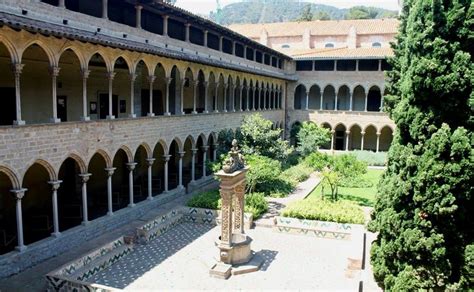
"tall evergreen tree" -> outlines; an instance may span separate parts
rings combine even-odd
[[[389,94],[386,98],[386,108],[398,127],[388,157],[388,168],[379,186],[379,194],[370,228],[379,234],[371,249],[374,276],[385,289],[395,291],[408,291],[422,289],[474,289],[474,137],[473,130],[474,96],[473,92],[474,68],[472,57],[474,45],[474,5],[471,0],[406,0],[403,10],[397,42],[394,46],[395,55],[391,62],[393,70],[388,73],[388,88]]]

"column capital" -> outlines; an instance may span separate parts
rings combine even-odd
[[[154,75],[150,75],[148,76],[148,80],[150,83],[154,83],[156,79],[156,76]]]
[[[21,200],[25,196],[25,192],[29,189],[23,188],[19,189],[14,189],[9,191],[13,194],[13,195],[16,200]]]
[[[111,81],[113,80],[116,74],[116,72],[112,72],[114,71],[110,72],[107,72],[106,75],[108,80]]]
[[[60,67],[56,66],[50,66],[49,69],[49,73],[50,73],[52,77],[56,77],[58,76],[60,71]]]
[[[210,86],[209,85],[209,81],[203,81],[203,85],[206,87]]]
[[[186,27],[190,27],[192,25],[188,22],[184,24]]]
[[[91,173],[85,173],[77,175],[81,178],[82,182],[83,183],[87,183],[92,175]]]
[[[107,172],[107,176],[111,177],[114,173],[116,169],[115,167],[111,167],[103,169]]]
[[[376,132],[376,136],[380,136],[381,134],[381,132]]]
[[[178,154],[180,158],[184,157],[184,156],[186,152],[184,151],[180,151],[182,152],[178,152]]]
[[[194,80],[193,82],[194,86],[197,86],[195,87],[199,86],[200,81],[198,80]]]
[[[91,70],[84,68],[82,69],[81,70],[81,74],[83,78],[84,79],[88,79],[90,74]]]
[[[136,4],[135,7],[138,11],[139,10],[143,9],[143,6],[140,4]]]
[[[204,151],[207,151],[209,148],[209,146],[205,145],[207,146],[203,146],[200,148]]]
[[[171,156],[172,155],[167,154],[165,155],[163,155],[163,159],[166,163],[167,162],[170,160]]]
[[[348,130],[344,132],[348,135],[350,134],[350,131]]]
[[[173,79],[174,78],[169,77],[165,77],[164,79],[167,85],[169,86]]]
[[[361,130],[361,135],[364,136],[366,132],[362,131]]]
[[[185,83],[186,83],[187,79],[186,77],[183,77],[180,81],[182,87],[184,87]]]
[[[163,19],[165,19],[165,20],[169,19],[169,15],[164,14],[163,16],[162,14]]]
[[[52,186],[52,190],[55,191],[59,189],[60,185],[63,181],[61,180],[54,180],[52,181],[48,181],[48,185],[49,184]]]
[[[138,163],[134,162],[129,162],[131,163],[126,163],[126,165],[129,171],[133,171]]]
[[[26,64],[17,63],[13,63],[11,66],[12,70],[15,75],[19,75],[21,74],[23,69],[25,65]]]
[[[229,86],[229,84],[227,83],[225,83],[223,84],[225,89],[227,89]]]
[[[156,159],[154,158],[147,158],[146,161],[148,166],[152,166]]]
[[[331,130],[331,132],[333,135],[336,131],[335,130]]]
[[[192,154],[195,155],[197,153],[198,149],[196,148],[192,148],[194,149],[191,149]]]

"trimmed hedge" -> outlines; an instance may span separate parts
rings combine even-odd
[[[322,200],[318,198],[307,198],[307,199],[290,203],[283,211],[281,216],[303,219],[326,221],[341,223],[364,224],[365,220],[364,213],[362,209],[352,202],[344,201],[343,200],[335,202],[328,200]]]

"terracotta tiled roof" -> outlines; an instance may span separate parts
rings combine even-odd
[[[323,36],[336,35],[347,35],[352,25],[356,30],[357,34],[394,34],[397,32],[399,21],[396,19],[368,19],[364,20],[337,20],[321,21],[299,22],[266,23],[264,24],[234,24],[229,26],[229,28],[245,36],[252,38],[258,38],[265,29],[270,37],[279,36],[294,36],[303,35],[303,32],[307,29],[311,29],[311,35],[319,35]]]
[[[391,48],[360,48],[350,49],[346,47],[341,48],[335,48],[313,49],[278,49],[283,53],[288,55],[296,59],[340,59],[363,58],[384,58],[389,56],[393,56],[393,52]]]

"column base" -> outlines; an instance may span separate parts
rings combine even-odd
[[[107,118],[105,119],[110,120],[114,120],[115,118],[115,116],[114,115],[110,116],[109,115],[105,117]]]
[[[186,113],[185,112],[181,112],[181,115],[186,115]]]
[[[135,207],[135,204],[134,203],[130,204],[127,206],[131,208]]]
[[[192,114],[195,115],[199,113],[197,111],[193,111]]]
[[[52,118],[49,120],[53,123],[60,123],[61,121],[61,119],[57,118]]]
[[[136,114],[129,114],[129,118],[136,118],[137,117]]]
[[[24,125],[27,123],[25,121],[21,120],[16,120],[12,123],[15,125]]]
[[[152,201],[154,198],[152,196],[148,196],[147,199],[148,201]]]
[[[184,186],[182,185],[180,185],[178,186],[177,187],[178,190],[183,190],[184,188]]]
[[[61,236],[61,233],[59,232],[55,232],[51,233],[51,236],[55,238],[57,238]]]
[[[164,116],[169,116],[172,114],[170,112],[166,112],[165,111]]]
[[[202,113],[207,114],[210,112],[206,110]]]
[[[112,216],[115,214],[112,212],[107,212],[107,216]]]
[[[23,245],[21,246],[16,246],[15,249],[16,250],[20,252],[24,252],[27,248],[27,246]]]
[[[86,226],[90,224],[90,221],[85,221],[81,222],[81,225]]]
[[[149,117],[153,117],[156,115],[153,113],[147,113],[147,116]]]
[[[222,112],[226,113],[229,111],[225,110]]]
[[[215,113],[219,113],[219,111],[217,110],[212,111]]]
[[[81,121],[90,121],[90,117],[88,116],[84,116],[86,117],[81,117]]]

